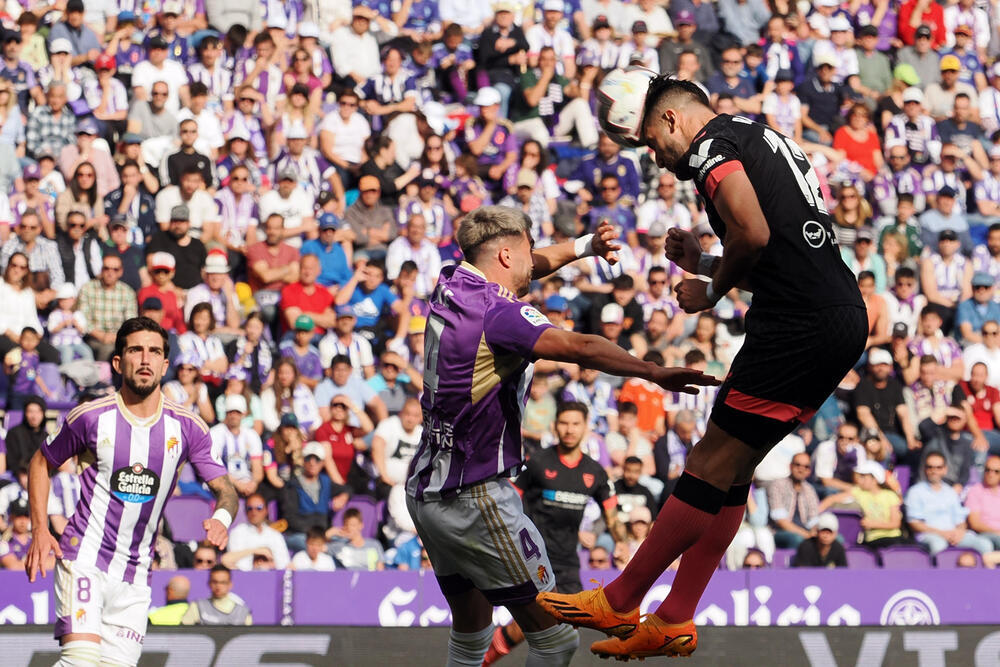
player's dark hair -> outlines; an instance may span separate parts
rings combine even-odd
[[[619,403],[618,407],[618,411],[619,415],[626,414],[638,415],[638,406],[632,402],[626,401]]]
[[[642,465],[642,461],[639,457],[635,456],[627,456],[623,463],[623,466],[630,465]]]
[[[654,117],[655,111],[661,104],[673,106],[695,103],[711,108],[710,100],[702,88],[693,82],[678,79],[672,74],[663,74],[650,81],[645,102],[643,118],[647,120]]]
[[[557,417],[565,412],[574,411],[580,412],[586,420],[589,412],[587,407],[584,403],[577,401],[566,401],[559,404],[557,407],[556,417]]]
[[[134,333],[144,331],[149,331],[157,333],[162,337],[165,358],[169,358],[169,341],[168,334],[162,326],[153,320],[147,317],[140,316],[128,319],[121,326],[116,335],[114,351],[114,355],[121,357],[124,351],[127,337]]]
[[[996,231],[1000,231],[1000,223],[992,223],[988,228],[988,233],[990,233]],[[898,268],[897,271],[898,273]]]
[[[894,278],[897,280],[900,278],[906,278],[915,279],[916,275],[915,271],[910,267],[902,266],[896,269]],[[997,227],[1000,229],[1000,226]]]

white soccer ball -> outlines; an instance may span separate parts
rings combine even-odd
[[[598,106],[597,113],[599,124],[612,140],[624,147],[637,147],[645,144],[640,136],[642,127],[643,114],[649,82],[659,74],[649,69],[635,65],[622,69],[615,69],[606,75],[598,89]]]

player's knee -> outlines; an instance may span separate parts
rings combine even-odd
[[[535,667],[564,666],[569,664],[579,645],[580,640],[579,632],[567,624],[558,624],[538,632],[524,632],[529,648],[529,656],[526,662],[526,667]]]
[[[96,667],[100,665],[101,655],[101,645],[95,642],[78,640],[64,643],[61,647],[60,652],[60,658],[54,667]]]
[[[491,643],[494,632],[494,625],[489,625],[481,631],[470,633],[461,633],[451,630],[449,641],[449,651],[447,667],[481,667],[486,653]]]

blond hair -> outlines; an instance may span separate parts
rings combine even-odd
[[[483,206],[471,212],[462,222],[456,235],[459,245],[467,261],[474,262],[481,247],[490,241],[503,237],[515,237],[524,234],[530,236],[531,220],[522,210],[501,206]]]

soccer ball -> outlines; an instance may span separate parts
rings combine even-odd
[[[607,74],[598,89],[598,106],[597,113],[599,124],[612,140],[625,147],[639,147],[645,142],[640,138],[645,101],[650,81],[658,75],[655,71],[639,66],[632,65],[624,69],[615,69]]]

